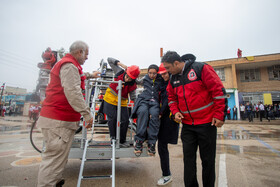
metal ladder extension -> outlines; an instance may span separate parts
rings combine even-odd
[[[87,131],[84,124],[83,128],[83,132],[84,136],[82,142],[85,141],[84,147],[83,144],[82,147],[84,148],[83,153],[78,180],[77,187],[80,187],[81,183],[82,180],[91,179],[104,179],[111,178],[112,180],[112,187],[115,187],[115,166],[116,152],[116,148],[119,148],[120,144],[119,139],[120,141],[120,127],[121,105],[121,97],[122,81],[105,81],[101,79],[103,78],[98,78],[100,79],[95,80],[95,89],[94,96],[92,100],[92,107],[91,107],[94,118],[96,113],[95,106],[96,106],[101,87],[108,87],[108,84],[113,83],[118,83],[118,96],[117,117],[117,128],[116,139],[112,139],[111,144],[109,145],[102,145],[103,147],[106,146],[111,146],[112,152],[112,156],[111,158],[93,159],[87,158],[87,152],[90,148],[94,147],[98,147],[98,145],[91,145],[89,144],[93,142],[93,138],[94,130],[95,126],[98,126],[98,124],[95,124],[95,119],[92,126],[91,137],[90,139],[86,139]],[[87,176],[83,176],[84,166],[87,161],[95,162],[106,161],[111,161],[112,163],[112,171],[111,175],[107,175]],[[90,101],[90,95],[89,90],[90,89],[86,89],[86,102],[89,103]],[[87,88],[91,87],[90,86],[90,82],[92,81],[87,81],[86,86],[87,84]],[[101,64],[101,70],[102,70],[104,62],[102,59]]]

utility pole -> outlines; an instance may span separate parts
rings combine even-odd
[[[1,91],[0,104],[0,116],[2,116],[3,107],[2,106],[2,98],[5,85],[5,83],[3,83],[3,85],[1,87]]]
[[[0,104],[2,104],[2,98],[5,85],[5,83],[3,83],[3,85],[1,87],[1,91]]]

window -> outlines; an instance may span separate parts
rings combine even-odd
[[[268,70],[269,80],[280,80],[280,65],[274,65],[276,66],[268,67]]]
[[[243,97],[243,103],[246,104],[248,102],[253,104],[257,104],[259,102],[263,102],[263,95],[260,93],[249,93],[245,94],[244,92]]]
[[[221,80],[221,81],[225,81],[225,77],[224,68],[214,68],[215,71]]]
[[[250,69],[246,70],[241,70],[240,72],[241,82],[251,82],[260,81],[260,70],[258,69]]]

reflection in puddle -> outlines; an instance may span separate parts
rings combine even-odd
[[[7,119],[3,119],[6,121],[19,122],[23,122],[23,120],[15,120]]]
[[[227,153],[230,154],[243,154],[247,155],[262,156],[270,156],[277,157],[280,156],[276,153],[271,151],[265,147],[253,146],[233,145],[221,144],[217,144],[217,154]]]
[[[248,135],[247,131],[241,130],[230,130],[217,134],[217,140],[228,140],[226,139],[235,140],[241,140],[258,139],[269,138],[275,140],[275,141],[279,141],[280,139],[280,135],[279,137],[280,131],[276,130],[271,130],[264,132],[266,131],[257,131],[257,130],[252,132],[251,130],[249,134]]]
[[[10,134],[12,133],[7,133],[7,131],[13,131],[28,130],[28,132],[31,128],[31,125],[19,125],[15,126],[0,126],[0,134]],[[24,134],[27,132],[18,132],[15,134]]]

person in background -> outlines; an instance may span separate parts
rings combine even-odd
[[[227,119],[230,120],[231,120],[231,109],[228,105],[227,112]]]
[[[255,107],[256,118],[259,118],[259,104],[256,104]]]
[[[237,109],[235,105],[234,104],[233,113],[233,120],[237,120]]]
[[[252,105],[248,102],[247,103],[245,107],[246,112],[249,122],[253,122],[252,106]]]
[[[122,63],[118,60],[113,58],[108,58],[107,60],[113,70],[115,74],[114,82],[115,81],[123,80],[124,84],[121,91],[122,98],[121,99],[121,113],[120,136],[120,147],[128,147],[131,145],[126,141],[126,137],[129,121],[129,115],[127,106],[128,102],[128,97],[130,94],[130,100],[134,100],[136,96],[136,90],[137,86],[135,81],[138,77],[140,73],[139,67],[135,65],[128,67]],[[119,83],[111,83],[107,89],[104,98],[104,102],[103,111],[107,116],[110,135],[111,139],[116,139],[117,110],[118,100],[118,92],[117,88]]]
[[[172,178],[170,168],[168,145],[169,144],[177,144],[178,141],[179,125],[178,123],[174,121],[174,115],[172,115],[168,106],[168,97],[167,93],[166,88],[169,82],[170,75],[169,74],[164,67],[162,63],[159,68],[159,72],[158,72],[162,77],[164,81],[164,90],[161,94],[160,122],[160,126],[158,136],[158,150],[162,172],[162,177],[158,180],[157,184],[160,185],[165,185],[171,182]]]
[[[86,104],[84,99],[85,89],[85,81],[86,77],[82,70],[82,66],[85,62],[87,60],[89,49],[88,45],[84,42],[80,41],[75,41],[70,47],[70,53],[66,54],[52,69],[50,73],[50,81],[46,89],[46,96],[41,109],[40,116],[37,122],[37,126],[42,129],[43,138],[45,145],[45,149],[42,153],[42,160],[39,167],[37,187],[54,186],[62,186],[64,183],[62,176],[64,169],[68,159],[68,156],[74,136],[79,124],[81,115],[82,115],[86,123],[86,128],[91,128],[93,121],[93,117],[88,106]],[[99,72],[94,72],[90,77],[98,77]]]
[[[256,109],[255,104],[251,104],[252,108],[252,118],[255,118],[256,114]]]
[[[172,76],[167,87],[169,107],[177,122],[183,124],[181,135],[183,145],[184,165],[184,180],[185,186],[198,186],[196,160],[198,146],[200,153],[200,157],[202,161],[202,174],[203,186],[215,187],[215,165],[216,149],[217,127],[222,127],[224,123],[227,109],[227,102],[225,89],[220,79],[212,67],[205,63],[195,61],[196,57],[191,54],[186,54],[181,57],[174,51],[169,51],[163,56],[161,61],[168,72],[172,74]]]
[[[134,152],[137,156],[142,153],[143,146],[143,142],[148,139],[148,153],[150,156],[154,156],[156,152],[155,150],[155,146],[157,139],[160,124],[159,119],[159,107],[160,109],[159,100],[159,94],[163,89],[163,81],[162,76],[158,74],[159,66],[153,64],[148,67],[148,72],[142,80],[143,82],[144,91],[140,94],[136,100],[132,113],[131,118],[137,118],[137,125],[136,134],[134,138],[135,142],[134,143]]]
[[[245,120],[245,107],[242,103],[240,106],[240,115],[242,120]]]
[[[260,120],[262,123],[262,118],[266,117],[265,116],[265,108],[263,104],[261,103],[263,102],[259,102],[258,107],[259,105],[260,116]]]

